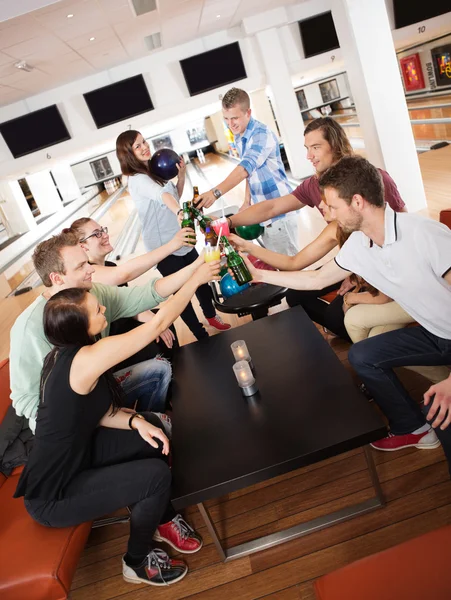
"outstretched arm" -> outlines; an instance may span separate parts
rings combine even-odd
[[[235,187],[248,176],[246,169],[239,164],[230,174],[226,179],[216,186],[216,189],[219,189],[223,195]],[[212,190],[211,190],[199,196],[196,206],[199,208],[205,207],[206,208],[210,207],[216,200]]]
[[[300,209],[304,206],[291,194],[277,198],[260,202],[230,217],[229,218],[229,226],[234,227],[242,225],[249,225],[263,222],[285,213]]]
[[[212,280],[218,280],[219,261],[204,263],[175,295],[164,304],[152,320],[124,334],[104,338],[92,345],[83,347],[74,358],[74,381],[71,374],[71,384],[74,390],[79,393],[88,393],[101,375],[117,364],[136,353],[158,337],[167,329],[186,307],[199,286]]]
[[[202,253],[196,260],[195,262],[170,275],[157,280],[155,284],[155,290],[160,296],[167,297],[178,291],[190,278],[195,272],[204,262],[204,257]]]
[[[336,237],[337,226],[337,222],[331,222],[326,227],[316,239],[294,256],[290,256],[274,252],[264,248],[259,245],[245,240],[233,234],[230,235],[230,240],[239,250],[251,254],[275,268],[284,271],[299,271],[311,265],[322,258],[338,244]]]
[[[333,259],[318,270],[297,272],[275,271],[269,271],[257,269],[253,266],[247,258],[243,257],[253,277],[254,282],[262,282],[298,290],[319,290],[343,280],[348,276],[349,272],[339,267]]]
[[[120,285],[133,280],[152,268],[165,258],[183,246],[191,246],[189,234],[194,232],[189,228],[184,228],[179,231],[171,241],[156,249],[143,255],[130,260],[118,266],[112,267],[108,267],[101,265],[95,265],[95,271],[93,275],[93,281],[107,285]]]

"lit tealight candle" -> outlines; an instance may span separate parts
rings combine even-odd
[[[251,363],[251,358],[246,344],[244,340],[239,340],[232,343],[231,347],[235,360],[236,361],[240,361],[245,360]]]
[[[250,368],[249,362],[246,360],[240,360],[233,365],[233,369],[239,386],[245,396],[250,396],[256,393],[258,390],[257,386],[255,382],[255,378]]]

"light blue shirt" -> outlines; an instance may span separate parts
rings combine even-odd
[[[162,193],[170,193],[179,203],[179,197],[177,189],[172,181],[168,182],[162,187],[154,181],[147,175],[139,173],[129,177],[128,182],[128,189],[131,197],[137,209],[142,229],[142,237],[146,251],[151,251],[157,249],[171,240],[180,229],[177,217],[164,203],[162,199]],[[172,253],[177,256],[183,256],[190,252],[193,248],[184,246]]]
[[[279,144],[276,136],[267,126],[251,117],[245,132],[241,135],[235,135],[235,141],[241,160],[240,164],[247,172],[252,204],[265,200],[277,198],[290,194],[293,189],[288,180],[281,158]],[[283,214],[274,218],[273,221],[287,216]]]

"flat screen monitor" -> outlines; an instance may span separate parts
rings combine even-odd
[[[142,75],[137,75],[103,87],[84,94],[84,98],[87,104],[97,128],[102,128],[144,113],[154,109],[146,84]]]
[[[395,27],[397,29],[405,27],[446,13],[451,11],[451,5],[450,0],[393,0]]]
[[[52,105],[45,108],[27,114],[0,124],[0,132],[15,159],[54,145],[67,140],[72,139],[56,105]]]
[[[299,26],[304,52],[305,59],[307,58],[336,49],[340,47],[331,12],[329,11],[304,20],[299,22]]]
[[[181,68],[191,97],[211,90],[246,78],[247,76],[239,44],[238,42],[232,43],[201,54],[196,55],[180,61]]]

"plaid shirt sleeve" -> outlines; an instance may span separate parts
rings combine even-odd
[[[240,164],[247,172],[250,176],[254,171],[263,166],[270,154],[275,151],[276,143],[275,136],[272,136],[269,131],[263,131],[261,130],[254,133],[247,142],[247,144]]]

